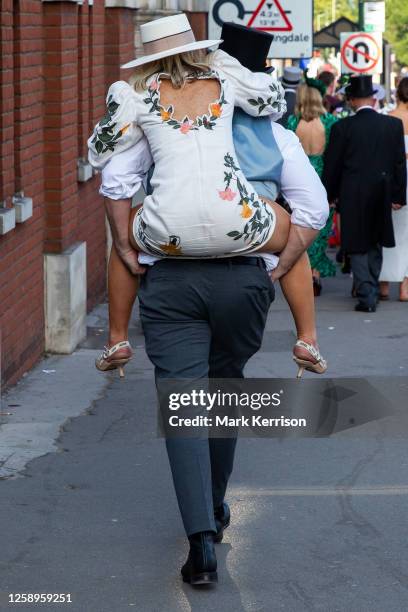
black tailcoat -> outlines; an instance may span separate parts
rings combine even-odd
[[[392,218],[392,203],[406,205],[406,188],[407,176],[403,124],[399,119],[379,114],[370,108],[359,110],[354,116],[343,119],[333,125],[328,146],[326,150],[323,177],[323,181],[327,190],[329,202],[338,201],[338,210],[340,214],[342,248],[349,253],[365,253],[376,243],[389,248],[395,246]]]

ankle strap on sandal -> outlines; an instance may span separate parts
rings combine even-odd
[[[322,356],[317,348],[310,344],[302,340],[297,340],[295,346],[303,348],[309,352],[317,361],[323,361],[323,360]]]
[[[111,347],[106,347],[105,345],[103,355],[105,359],[109,357],[118,350],[124,348],[131,348],[129,341],[125,340],[127,341],[122,341],[116,344]]]

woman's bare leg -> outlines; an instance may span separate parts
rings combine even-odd
[[[315,318],[315,307],[312,274],[309,259],[306,251],[294,265],[289,272],[280,278],[280,284],[286,300],[290,308],[295,324],[298,338],[307,342],[315,345],[317,341]],[[280,253],[286,245],[288,239],[290,227],[290,216],[279,204],[265,200],[274,210],[276,217],[276,226],[272,237],[260,250],[264,252]]]
[[[289,272],[280,278],[280,283],[283,293],[292,313],[295,323],[298,338],[308,343],[315,345],[317,342],[317,338],[315,320],[315,305],[311,267],[306,251],[299,259]]]
[[[133,306],[137,295],[139,284],[139,277],[132,274],[130,272],[119,256],[113,244],[108,265],[108,289],[109,311],[109,346],[112,346],[121,341],[128,339],[128,329]],[[132,235],[133,221],[137,208],[132,209],[129,220],[129,227],[130,241],[134,247],[134,240]]]
[[[110,255],[108,267],[108,288],[109,310],[109,346],[112,346],[121,341],[128,339],[128,328],[134,302],[136,298],[139,285],[139,278],[131,274],[118,255],[114,245],[113,245]]]
[[[404,278],[400,285],[399,292],[399,299],[403,301],[407,301],[408,299],[408,277],[404,277]]]
[[[380,296],[384,299],[388,298],[389,294],[389,282],[385,281],[380,281],[379,286],[380,284]]]

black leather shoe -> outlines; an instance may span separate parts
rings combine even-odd
[[[213,538],[215,543],[219,543],[222,541],[223,537],[224,530],[230,525],[230,510],[228,504],[224,501],[223,504],[214,510],[214,517],[217,531]]]
[[[181,570],[183,581],[195,585],[199,585],[212,584],[218,582],[217,569],[217,561],[214,548],[213,532],[209,531],[204,531],[189,536],[190,548],[189,554],[186,562],[183,566]]]
[[[358,303],[355,307],[355,311],[360,312],[372,313],[376,312],[376,306],[366,306],[360,303]]]

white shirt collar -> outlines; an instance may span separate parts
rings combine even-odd
[[[363,105],[365,106],[362,106],[356,110],[356,114],[357,113],[362,110],[367,109],[375,111],[373,110],[375,110],[372,106],[368,105]]]

